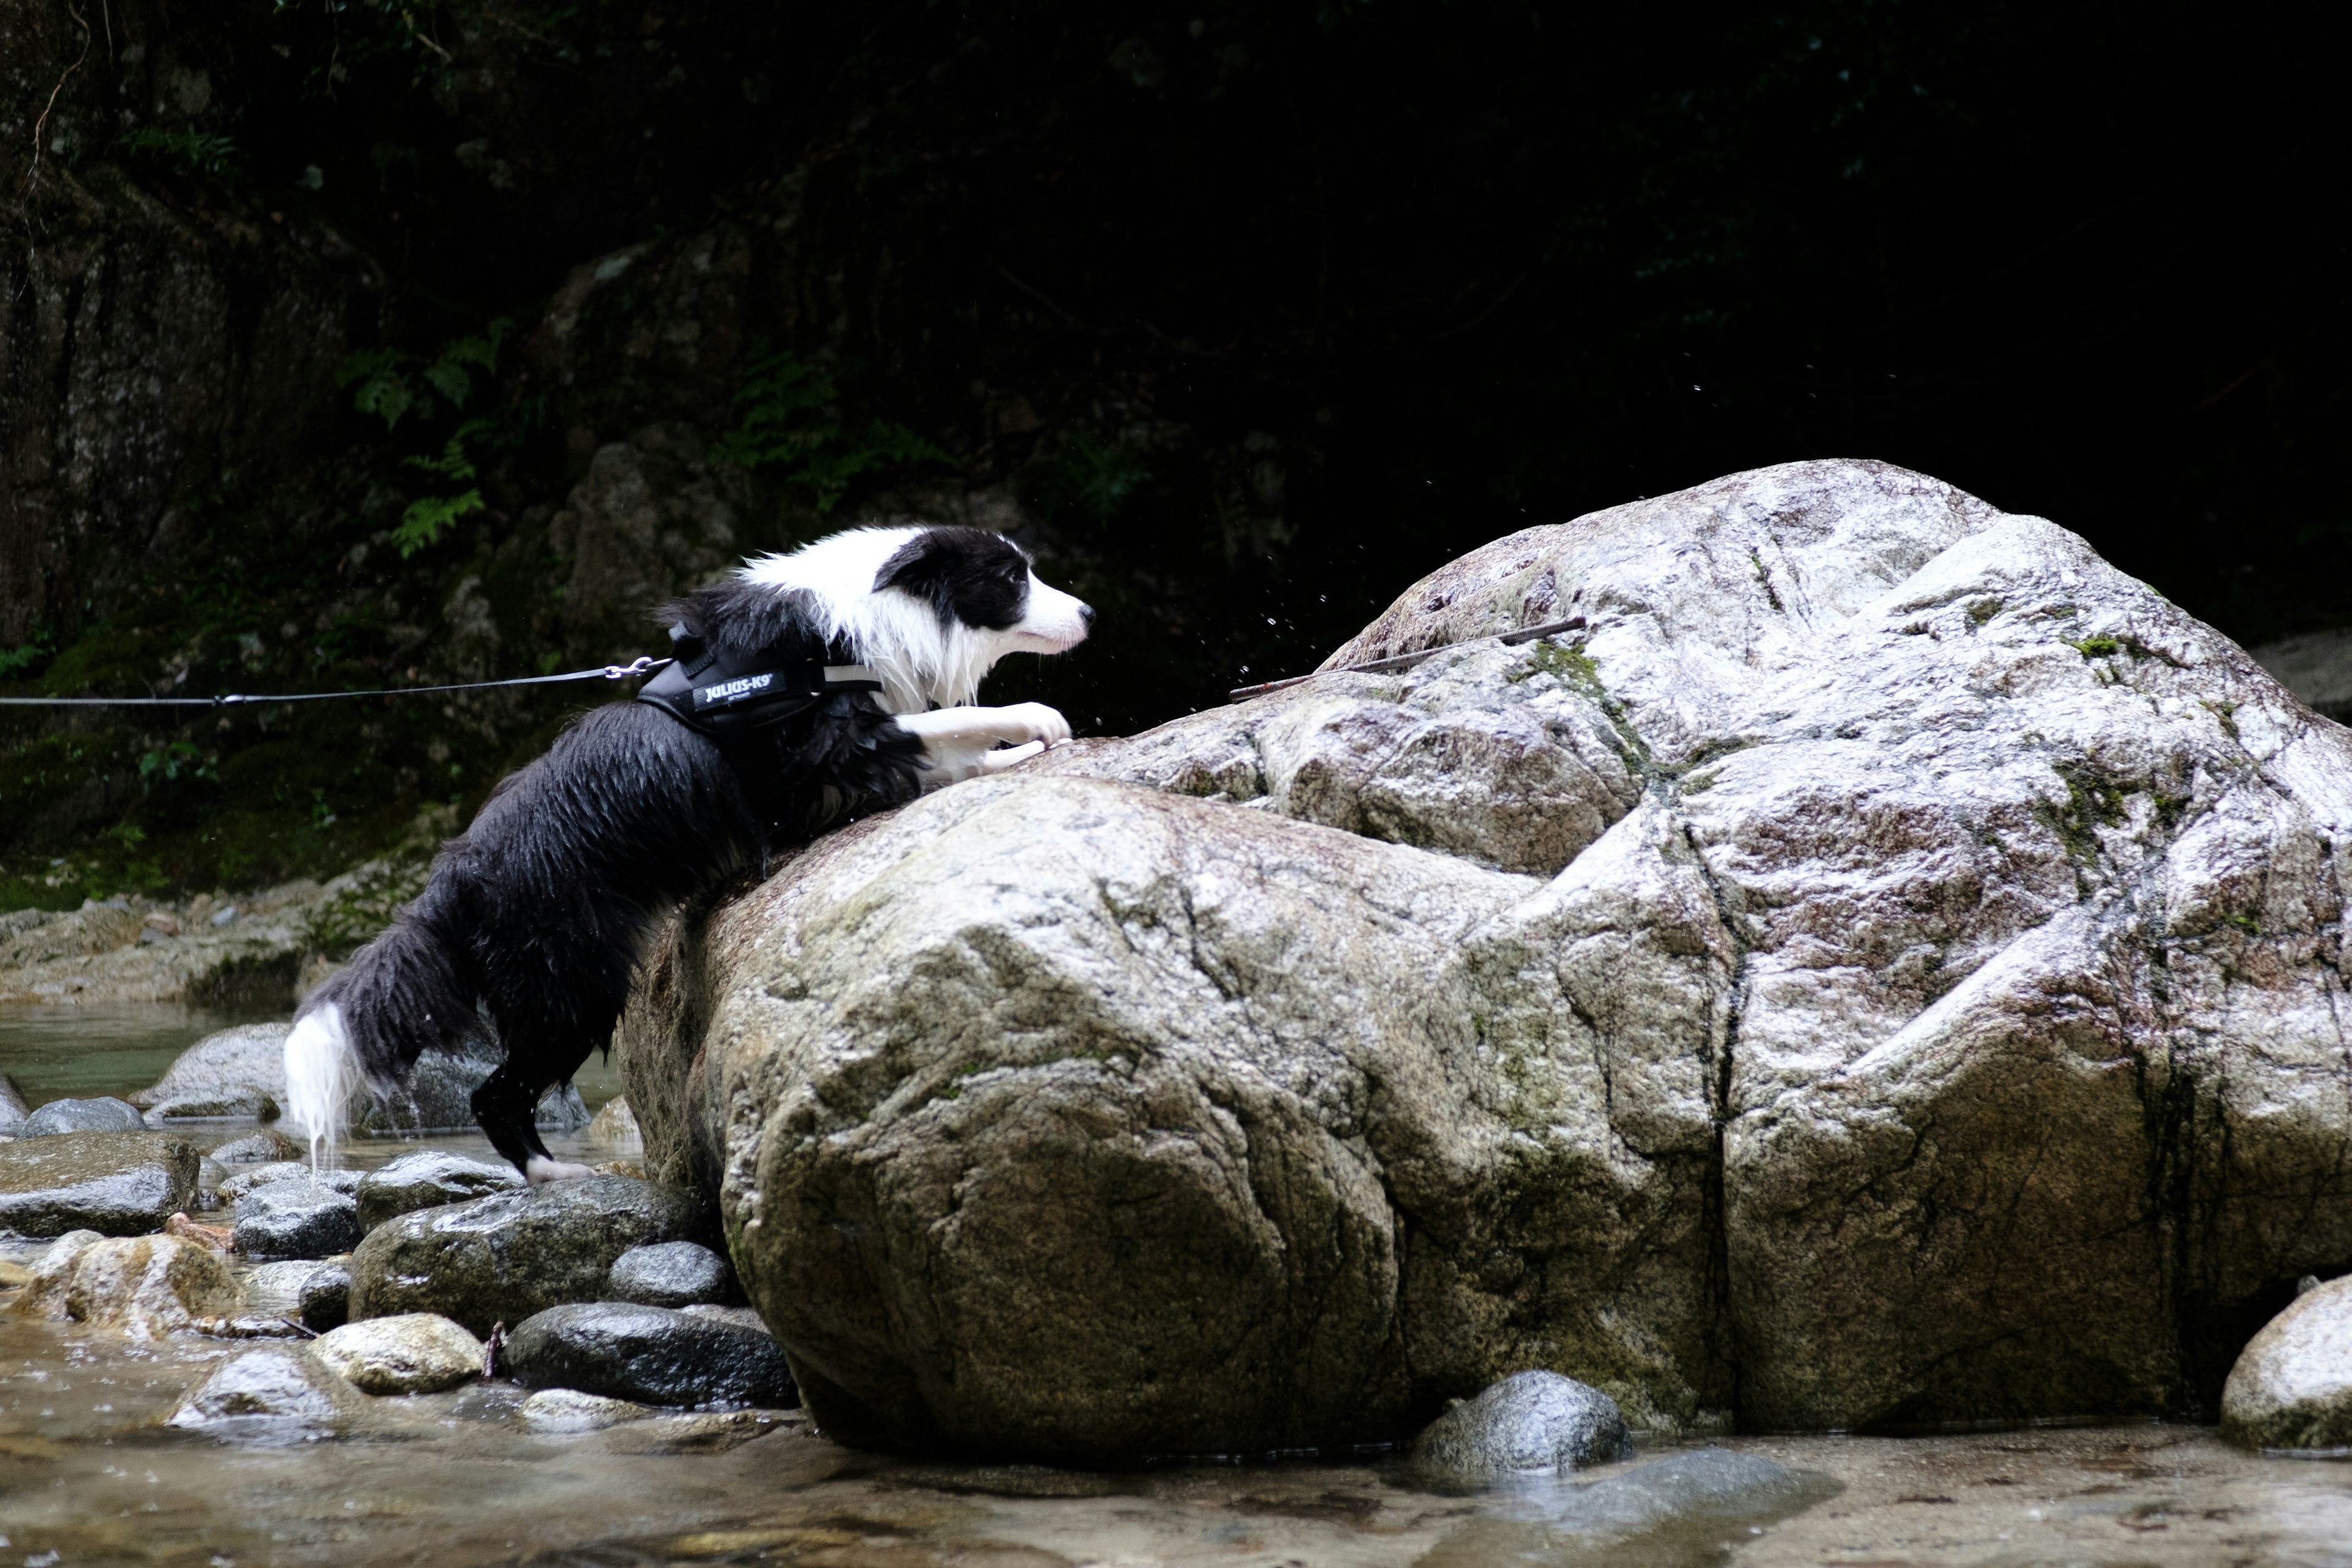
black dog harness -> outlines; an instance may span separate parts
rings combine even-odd
[[[858,691],[881,692],[884,684],[875,670],[860,664],[827,664],[817,658],[734,665],[680,624],[669,628],[676,658],[641,689],[635,700],[659,707],[689,727],[719,742],[733,761],[737,748],[782,722],[801,714],[830,694]]]

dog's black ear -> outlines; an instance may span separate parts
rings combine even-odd
[[[944,628],[960,621],[970,626],[1003,629],[1018,622],[1027,593],[1028,562],[1021,551],[1003,537],[981,529],[954,526],[922,530],[883,563],[875,579],[875,590],[898,589],[930,603]]]

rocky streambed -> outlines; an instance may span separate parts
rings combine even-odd
[[[268,1131],[279,1021],[212,1035],[139,1093],[1,1106],[0,1219],[22,1236],[0,1264],[0,1445],[38,1465],[0,1483],[0,1530],[64,1555],[848,1563],[2328,1562],[2352,1531],[2352,1060],[2341,967],[2352,831],[2352,736],[2064,531],[1879,464],[1774,468],[1498,542],[1421,583],[1311,680],[1122,741],[1087,742],[834,834],[739,895],[673,918],[644,969],[617,1049],[633,1113],[552,1098],[541,1114],[566,1149],[635,1130],[644,1143],[590,1180],[525,1191],[471,1139],[359,1140],[352,1170],[314,1171]],[[367,1121],[378,1132],[435,1126],[488,1061],[478,1049]]]

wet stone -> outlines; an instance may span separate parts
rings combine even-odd
[[[478,1378],[483,1373],[484,1344],[461,1326],[437,1314],[412,1313],[346,1324],[325,1333],[310,1347],[313,1353],[365,1394],[379,1395],[436,1393]]]
[[[541,1389],[530,1394],[520,1407],[522,1417],[535,1430],[556,1434],[597,1431],[625,1423],[648,1419],[658,1412],[642,1404],[564,1388]]]
[[[1628,1457],[1632,1446],[1615,1401],[1585,1384],[1549,1372],[1529,1371],[1506,1378],[1450,1410],[1423,1430],[1413,1447],[1415,1468],[1430,1475],[1469,1485],[1533,1472],[1559,1473]]]
[[[362,1237],[355,1198],[310,1180],[280,1181],[255,1189],[237,1201],[235,1237],[237,1252],[252,1259],[321,1258],[352,1249]]]
[[[220,1184],[220,1197],[233,1203],[263,1186],[288,1181],[307,1181],[347,1195],[354,1195],[363,1176],[360,1172],[335,1170],[314,1171],[306,1159],[275,1160],[244,1169]]]
[[[525,1186],[522,1176],[509,1164],[494,1164],[440,1151],[426,1151],[401,1157],[363,1176],[355,1188],[362,1230],[372,1230],[388,1220],[417,1210],[469,1201],[493,1193]]]
[[[274,1447],[334,1435],[364,1409],[364,1397],[341,1376],[302,1348],[272,1346],[251,1351],[226,1363],[184,1401],[169,1419],[170,1426],[204,1432],[231,1441]]]
[[[131,1097],[158,1124],[176,1120],[270,1119],[279,1114],[284,1079],[283,1045],[289,1026],[282,1022],[241,1026],[206,1037],[182,1053],[155,1085]]]
[[[2269,1450],[2321,1450],[2352,1448],[2352,1275],[2306,1289],[2248,1342],[2224,1384],[2221,1416],[2222,1436],[2243,1447]]]
[[[225,1142],[210,1152],[209,1158],[226,1166],[245,1166],[266,1163],[289,1162],[298,1159],[303,1152],[301,1146],[284,1135],[274,1131],[265,1131]]]
[[[323,1333],[348,1321],[351,1274],[344,1263],[332,1263],[322,1266],[303,1286],[298,1308],[299,1321],[315,1332]]]
[[[25,1119],[30,1115],[30,1109],[20,1089],[5,1073],[0,1073],[0,1136],[15,1136]]]
[[[16,1134],[20,1140],[84,1132],[112,1132],[142,1131],[148,1125],[139,1109],[120,1099],[104,1097],[92,1099],[54,1100],[31,1111],[18,1127]]]
[[[732,1306],[698,1303],[680,1309],[688,1315],[727,1323],[764,1334],[773,1335],[755,1308],[745,1306]]]
[[[236,1317],[244,1312],[247,1299],[226,1264],[211,1249],[175,1236],[72,1239],[73,1247],[53,1246],[11,1310],[26,1316],[117,1330],[136,1338],[156,1339],[194,1328],[200,1321]]]
[[[352,1257],[351,1315],[355,1321],[408,1311],[436,1311],[483,1335],[497,1322],[513,1324],[560,1303],[596,1300],[603,1295],[614,1264],[625,1251],[652,1242],[698,1238],[707,1231],[701,1198],[688,1191],[621,1176],[603,1176],[505,1191],[467,1203],[404,1214],[370,1231]]]
[[[321,1261],[299,1259],[266,1262],[246,1272],[243,1280],[250,1312],[292,1318],[299,1314],[303,1295],[313,1278],[335,1266]]]
[[[500,1369],[518,1383],[533,1388],[564,1388],[658,1405],[793,1405],[799,1399],[784,1355],[772,1338],[730,1324],[667,1309],[623,1303],[562,1305],[537,1314],[516,1327],[500,1355]]]
[[[668,1308],[682,1308],[695,1304],[733,1305],[742,1299],[729,1260],[709,1248],[688,1240],[638,1247],[622,1255],[614,1264],[606,1293],[611,1300]]]
[[[1836,1489],[1819,1477],[1794,1470],[1762,1457],[1712,1447],[1673,1455],[1530,1503],[1529,1511],[1539,1513],[1554,1531],[1589,1537],[1622,1537],[1640,1534],[1685,1522],[1741,1521],[1793,1513]]]
[[[20,1140],[0,1146],[0,1226],[31,1237],[53,1237],[82,1227],[109,1235],[141,1235],[154,1232],[173,1214],[188,1211],[195,1202],[199,1157],[193,1144],[181,1138],[155,1133],[116,1131]]]

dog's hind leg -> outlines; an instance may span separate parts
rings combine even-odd
[[[590,1167],[556,1160],[546,1148],[536,1128],[536,1107],[548,1089],[571,1079],[592,1052],[582,1048],[568,1066],[559,1065],[548,1053],[526,1048],[510,1048],[509,1058],[472,1094],[471,1104],[475,1116],[494,1147],[533,1184],[585,1177],[594,1173]]]

